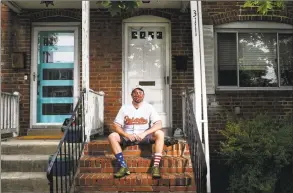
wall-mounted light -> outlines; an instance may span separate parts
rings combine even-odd
[[[54,4],[53,0],[45,1],[42,0],[40,4],[45,4],[47,8],[49,5],[55,6],[54,5]]]

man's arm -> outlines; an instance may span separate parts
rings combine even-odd
[[[158,120],[160,121],[156,121],[151,128],[148,129],[142,133],[138,134],[137,136],[139,141],[143,140],[146,136],[155,132],[158,130],[162,129],[162,121]]]
[[[146,130],[146,131],[143,132],[147,135],[148,135],[153,133],[157,131],[158,130],[162,129],[162,121],[158,120],[160,121],[155,122],[151,128]]]
[[[136,139],[137,138],[133,135],[131,135],[127,133],[122,129],[121,125],[120,125],[116,123],[114,123],[114,126],[113,131],[124,137],[125,137],[131,141],[135,141]]]

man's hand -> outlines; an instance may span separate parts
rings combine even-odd
[[[128,135],[124,136],[132,142],[136,141],[137,140],[138,140],[136,136],[137,135],[131,134],[126,134]]]
[[[137,136],[137,140],[140,141],[141,141],[146,137],[146,133],[142,133],[135,135]]]

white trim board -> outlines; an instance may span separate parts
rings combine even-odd
[[[34,72],[37,77],[37,54],[38,50],[37,49],[38,33],[41,31],[74,31],[75,36],[74,37],[75,50],[74,75],[74,103],[73,105],[75,106],[78,100],[79,94],[79,70],[80,72],[79,65],[79,39],[78,41],[79,35],[79,23],[76,22],[72,23],[70,22],[65,24],[65,23],[61,24],[62,26],[63,27],[54,25],[57,23],[33,23],[32,25],[31,48],[31,70],[30,83],[31,81],[30,88],[30,128],[40,125],[46,125],[50,126],[55,125],[60,125],[60,123],[37,123],[36,119],[37,115],[37,81],[38,80],[34,81]]]
[[[233,22],[225,24],[217,25],[214,26],[215,29],[253,29],[279,29],[277,30],[286,29],[293,29],[293,25],[281,23],[273,22],[266,21],[268,22],[262,21],[245,21],[243,22]]]

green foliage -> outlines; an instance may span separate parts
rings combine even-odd
[[[264,115],[260,115],[253,120],[228,121],[225,129],[219,132],[227,139],[221,143],[220,153],[227,159],[227,163],[230,169],[229,189],[230,193],[274,193],[279,176],[282,169],[292,163],[293,153],[293,126],[289,121],[275,120]]]
[[[251,0],[246,0],[243,7],[245,8],[250,7],[257,7],[257,12],[263,15],[265,15],[269,12],[268,11],[275,9],[284,9],[285,7],[285,5],[284,0]]]
[[[131,1],[120,1],[122,0],[114,1],[109,0],[105,1],[102,1],[101,4],[103,7],[108,9],[112,16],[121,15],[121,14],[126,12],[130,12],[139,7],[141,3],[142,2],[137,0]],[[96,2],[99,3],[101,2]]]

